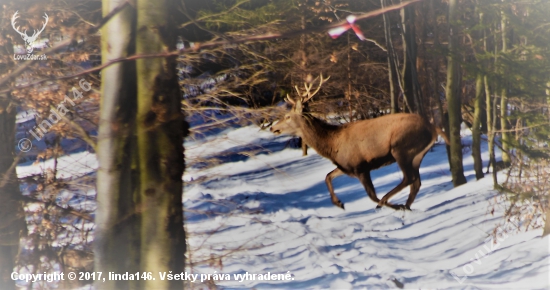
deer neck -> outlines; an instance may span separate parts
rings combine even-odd
[[[303,142],[317,151],[321,155],[330,159],[334,151],[333,148],[333,141],[340,127],[333,125],[327,123],[321,120],[316,118],[309,114],[303,114],[301,120],[301,124],[300,124]]]

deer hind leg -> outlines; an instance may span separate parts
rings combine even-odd
[[[415,180],[410,186],[410,193],[405,206],[405,209],[410,210],[411,210],[410,207],[414,201],[416,196],[419,191],[421,184],[419,173],[415,173],[417,174],[417,178]]]
[[[337,206],[343,209],[344,209],[344,205],[338,198],[335,194],[334,191],[332,184],[332,180],[337,177],[346,174],[338,168],[334,169],[334,170],[327,174],[325,181],[329,191],[332,203]]]
[[[394,188],[383,197],[379,202],[377,208],[379,208],[385,205],[391,207],[395,209],[402,209],[406,207],[402,205],[395,205],[388,203],[388,200],[397,193],[407,186],[415,182],[415,176],[413,173],[413,165],[409,162],[400,162],[400,160],[396,160],[403,173],[403,180]]]
[[[416,155],[413,159],[412,165],[414,170],[413,172],[414,178],[414,182],[411,184],[410,189],[410,193],[405,206],[406,209],[410,210],[410,207],[414,201],[419,190],[421,186],[421,181],[419,172],[419,168],[422,161],[425,155],[432,146],[431,142],[423,151]]]
[[[376,195],[375,189],[372,182],[370,174],[370,172],[366,171],[368,172],[361,173],[358,178],[364,187],[370,199],[374,201],[376,203],[380,202],[379,201],[378,197]]]

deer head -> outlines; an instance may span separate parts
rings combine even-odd
[[[46,13],[43,17],[45,20],[44,24],[43,22],[43,27],[39,30],[34,30],[34,32],[32,36],[28,36],[26,32],[28,31],[26,29],[23,33],[19,31],[19,26],[16,27],[16,19],[19,18],[18,11],[16,11],[13,16],[12,15],[11,22],[12,26],[16,32],[20,34],[22,38],[26,43],[26,49],[27,53],[32,53],[33,49],[32,45],[36,40],[40,34],[45,28],[48,22],[49,17]]]
[[[324,82],[328,80],[330,76],[324,79],[321,73],[320,76],[311,81],[311,75],[308,75],[306,82],[304,82],[304,91],[301,91],[297,85],[294,87],[297,93],[296,99],[291,98],[287,93],[285,100],[286,102],[292,105],[291,111],[286,114],[282,119],[280,119],[276,125],[272,126],[271,131],[275,134],[280,134],[284,133],[287,134],[300,136],[300,133],[297,122],[292,120],[301,117],[304,109],[304,105],[316,95],[319,91]],[[319,79],[319,83],[315,91],[311,91],[314,83]]]

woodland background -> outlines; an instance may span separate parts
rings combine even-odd
[[[285,111],[284,97],[321,74],[330,77],[307,110],[327,119],[349,122],[397,112],[416,112],[444,129],[452,140],[447,153],[455,187],[467,182],[462,171],[462,145],[459,133],[462,121],[472,129],[473,143],[471,147],[477,178],[490,178],[510,203],[505,217],[526,215],[525,207],[536,207],[536,214],[549,214],[549,200],[550,72],[550,2],[541,0],[425,0],[412,3],[396,0],[344,1],[334,0],[88,1],[8,1],[1,4],[0,42],[0,262],[3,285],[15,286],[9,276],[15,266],[34,265],[34,271],[42,273],[43,256],[65,268],[123,272],[175,270],[184,269],[186,247],[181,196],[185,193],[181,177],[186,166],[210,166],[223,162],[223,158],[184,159],[183,138],[198,140],[228,127],[236,127],[253,123],[265,129]],[[81,78],[92,85],[64,119],[54,125],[40,143],[30,137],[27,131],[47,118],[51,109],[78,88]],[[34,48],[34,54],[47,54],[47,61],[14,61],[14,53],[25,44],[10,22],[16,10],[22,15],[17,21],[20,31],[40,28],[46,12],[50,19],[40,38],[48,45]],[[100,167],[92,174],[61,176],[57,173],[57,158],[77,152],[95,152]],[[367,39],[362,42],[351,29],[334,40],[326,33],[332,28],[345,25],[347,15],[358,15],[357,25]],[[54,167],[39,173],[18,178],[15,169],[17,164],[54,160]],[[97,201],[97,207],[72,208],[61,196],[64,191]],[[134,286],[115,282],[107,287],[121,289],[129,287],[155,287],[159,289],[181,287],[174,281],[137,282]],[[492,169],[481,167],[480,141],[488,139]],[[25,137],[31,138],[34,149],[21,153],[16,142]],[[69,233],[82,237],[59,243],[57,237]],[[505,180],[497,180],[497,170],[507,171]],[[503,151],[502,160],[495,160],[495,147]],[[26,115],[37,115],[25,122],[16,121]],[[364,14],[384,8],[384,13]],[[85,223],[94,223],[92,227],[78,226]],[[543,233],[550,233],[548,222]]]

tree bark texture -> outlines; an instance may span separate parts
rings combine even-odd
[[[458,14],[457,7],[458,0],[449,0],[449,14],[448,18],[449,28],[449,55],[447,58],[447,83],[446,90],[448,107],[449,123],[451,166],[451,172],[453,180],[453,185],[456,187],[466,183],[463,171],[462,154],[462,148],[460,135],[461,117],[460,79],[461,70],[460,69],[460,64],[458,60],[459,45],[458,30],[456,23]]]
[[[481,155],[481,116],[483,108],[484,94],[483,75],[479,73],[476,77],[476,90],[474,110],[474,116],[472,128],[472,156],[474,160],[474,166],[476,177],[478,180],[484,177],[482,160]]]
[[[391,24],[388,16],[385,12],[382,16],[383,16],[384,28],[386,47],[387,51],[388,75],[390,94],[390,110],[391,114],[399,113],[399,105],[398,98],[400,90],[397,89],[398,83],[398,73],[396,65],[395,67],[396,62],[394,58],[394,52],[392,39],[391,32]],[[386,6],[385,0],[381,0],[381,6],[384,7]]]
[[[15,266],[16,259],[19,249],[20,237],[26,235],[27,228],[23,206],[20,196],[19,188],[19,184],[14,166],[16,161],[14,149],[16,145],[15,140],[16,112],[16,107],[8,101],[0,101],[0,283],[3,289],[16,289],[15,283],[10,276]]]
[[[96,220],[95,257],[95,271],[123,273],[128,272],[180,272],[184,270],[185,236],[183,225],[182,178],[184,167],[183,139],[188,129],[182,110],[176,65],[177,57],[152,58],[123,62],[110,66],[102,71],[102,94],[97,154],[99,161],[97,192],[98,207]],[[102,62],[135,54],[152,54],[176,50],[177,37],[174,32],[177,22],[174,15],[178,12],[177,1],[147,1],[137,0],[110,20],[102,30]],[[102,281],[95,285],[99,289],[182,289],[182,281],[164,281],[158,279],[145,281]],[[103,15],[107,14],[125,1],[103,0]]]
[[[135,62],[128,61],[115,64],[103,69],[101,75],[101,90],[100,117],[97,148],[99,167],[97,173],[97,197],[96,226],[94,243],[95,263],[95,271],[122,273],[139,271],[140,259],[139,206],[139,170],[137,166],[135,127],[135,120],[137,107],[136,96],[137,91]],[[123,58],[135,54],[135,35],[136,13],[133,8],[128,7],[114,16],[101,30],[102,63],[106,63],[113,59]],[[139,282],[121,281],[98,281],[95,286],[99,289],[137,289]],[[104,16],[124,2],[120,0],[103,0],[102,7]]]
[[[140,174],[141,223],[141,271],[150,272],[171,272],[178,273],[184,270],[185,236],[183,225],[182,180],[184,168],[183,138],[187,131],[187,124],[182,112],[180,92],[176,67],[177,63],[177,56],[172,57],[140,59],[136,61],[137,68],[138,102],[137,124],[138,154]],[[150,54],[176,50],[177,37],[175,30],[178,23],[173,14],[178,11],[176,0],[138,0],[136,54]],[[145,281],[145,289],[179,289],[183,287],[182,281],[171,281],[158,279]]]

